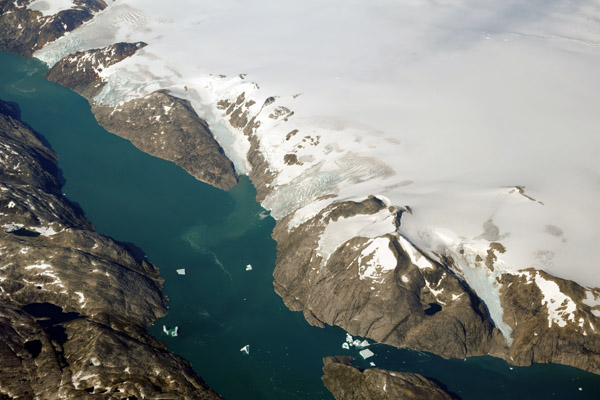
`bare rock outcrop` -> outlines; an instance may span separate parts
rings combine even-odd
[[[232,163],[225,155],[222,148],[213,137],[207,123],[198,116],[188,101],[171,95],[165,91],[156,91],[147,96],[127,102],[115,108],[98,104],[94,105],[92,109],[100,125],[109,131],[131,141],[136,147],[149,154],[171,161],[180,166],[197,179],[216,187],[228,190],[237,183],[237,176]]]
[[[26,56],[30,56],[46,44],[59,38],[93,18],[93,14],[106,8],[106,3],[102,0],[74,0],[75,7],[59,12],[55,15],[45,16],[39,11],[30,10],[26,7],[32,0],[0,0],[0,49]]]
[[[153,398],[178,399],[220,399],[194,371],[188,362],[170,353],[164,345],[147,333],[147,326],[166,313],[165,300],[161,291],[162,281],[157,268],[124,245],[95,232],[78,207],[61,195],[56,156],[46,145],[44,140],[18,119],[19,111],[17,105],[0,101],[0,261],[0,361],[0,398],[84,399],[89,398],[114,399]]]
[[[504,319],[512,328],[512,344],[510,348],[509,361],[517,365],[529,365],[533,363],[554,363],[568,365],[600,374],[600,326],[599,322],[600,308],[600,290],[585,288],[574,282],[558,278],[539,270],[529,269],[523,271],[518,275],[503,274],[501,296],[504,312]]]
[[[336,400],[394,400],[398,399],[415,400],[449,400],[454,398],[436,383],[418,374],[395,372],[379,369],[374,369],[361,370],[351,365],[352,359],[347,357],[328,357],[324,359],[323,375],[322,379],[326,387],[334,396]]]
[[[325,260],[319,253],[320,239],[328,223],[341,219],[386,212],[385,203],[373,197],[361,202],[346,202],[333,204],[305,223],[289,231],[286,218],[278,222],[273,235],[278,243],[278,255],[275,273],[275,289],[290,309],[303,312],[309,322],[320,327],[324,324],[340,326],[351,334],[370,338],[379,342],[431,352],[447,357],[461,357],[485,354],[502,349],[500,334],[487,317],[483,304],[460,280],[442,266],[432,261],[416,264],[411,259],[406,247],[410,245],[406,240],[392,233],[376,238],[354,237],[341,245]],[[371,252],[374,239],[387,244],[389,252],[394,258],[394,264],[387,269],[378,269],[378,260],[372,261],[378,255]],[[389,212],[399,218],[399,211],[392,208]]]
[[[214,138],[206,122],[198,116],[189,101],[176,97],[165,91],[157,91],[141,98],[136,98],[113,107],[94,101],[94,96],[100,92],[106,83],[101,76],[102,70],[132,55],[146,45],[140,41],[139,43],[120,43],[101,49],[94,49],[66,56],[51,68],[47,74],[48,79],[77,92],[88,99],[92,106],[92,110],[99,124],[109,131],[130,141],[137,147],[147,153],[172,162],[180,166],[197,179],[226,191],[237,183],[237,176],[232,163],[225,155],[222,148]]]
[[[102,49],[97,49],[74,53],[58,61],[48,72],[46,76],[48,80],[55,82],[76,92],[89,100],[90,100],[106,85],[105,81],[100,77],[103,70],[131,56],[140,49],[146,46],[145,42],[129,43],[120,42]]]

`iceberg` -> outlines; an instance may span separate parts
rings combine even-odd
[[[246,355],[249,355],[249,345],[246,345],[239,350]]]
[[[373,356],[374,356],[374,354],[371,350],[367,349],[363,349],[365,350],[361,350],[359,353],[365,360]]]
[[[177,274],[181,275],[185,275],[186,274],[186,270],[184,269],[178,269],[176,270]]]
[[[253,268],[251,264],[247,264],[246,267],[246,271],[250,271],[254,269]]]
[[[163,326],[163,332],[168,336],[174,337],[178,336],[178,326],[173,327],[175,328],[168,329],[164,324]]]
[[[346,337],[345,342],[341,346],[345,349],[350,349],[350,347],[355,347],[359,349],[365,348],[369,346],[371,344],[366,340],[355,339],[353,336],[349,335],[351,334],[346,333]]]

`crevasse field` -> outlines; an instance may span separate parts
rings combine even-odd
[[[377,195],[399,207],[408,206],[413,213],[404,213],[400,230],[410,255],[414,245],[436,259],[436,253],[455,257],[467,281],[487,305],[496,324],[510,337],[510,328],[503,324],[495,275],[533,267],[587,286],[600,287],[598,252],[600,216],[600,115],[598,103],[600,88],[600,0],[517,1],[337,0],[195,1],[120,0],[109,3],[109,7],[84,26],[40,50],[35,56],[51,65],[73,51],[102,47],[121,41],[143,41],[149,44],[134,56],[101,71],[108,84],[95,100],[118,107],[123,102],[163,88],[191,101],[200,116],[208,120],[218,140],[241,173],[250,169],[245,156],[250,146],[243,134],[227,123],[216,101],[241,95],[256,102],[249,110],[257,112],[269,96],[277,96],[277,104],[295,112],[286,121],[265,119],[257,132],[266,160],[278,174],[272,192],[261,204],[276,218],[295,212],[293,224],[300,224],[333,201]],[[502,242],[507,252],[499,254],[495,270],[473,268],[471,261],[494,241]],[[384,214],[375,221],[345,221],[344,231],[386,233],[395,229]],[[318,251],[327,256],[345,239],[334,232],[321,238]],[[296,152],[303,165],[285,166],[284,154]],[[287,141],[286,134],[297,128],[300,133]],[[542,283],[539,287],[550,297],[553,290]],[[326,194],[334,194],[338,197],[314,202]],[[387,266],[384,251],[378,257]]]

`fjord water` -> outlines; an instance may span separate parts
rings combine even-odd
[[[270,236],[275,223],[254,199],[255,191],[248,179],[243,176],[238,185],[227,193],[197,181],[173,164],[142,153],[127,141],[108,133],[98,126],[85,99],[44,79],[45,66],[38,61],[0,52],[0,99],[19,103],[23,119],[46,138],[57,153],[66,182],[63,192],[72,200],[80,204],[99,232],[140,247],[161,270],[170,307],[169,315],[155,323],[149,331],[166,343],[172,351],[191,361],[199,374],[216,390],[229,399],[333,399],[320,382],[322,357],[336,355],[358,356],[358,351],[341,349],[346,334],[338,328],[319,329],[308,325],[300,313],[289,312],[273,290],[272,273],[275,263],[276,245]],[[600,377],[568,367],[553,365],[536,365],[526,368],[511,367],[503,361],[489,357],[478,357],[465,360],[444,360],[433,355],[374,344],[371,349],[376,355],[365,362],[357,358],[357,365],[366,368],[371,360],[380,368],[420,373],[436,380],[464,399],[595,399],[600,395]],[[162,325],[179,327],[178,337],[168,337],[162,333]],[[239,349],[249,344],[250,354],[245,356]],[[179,275],[175,270],[185,268],[187,274]],[[246,264],[252,265],[252,271],[246,271]]]

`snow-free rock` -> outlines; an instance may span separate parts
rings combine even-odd
[[[165,301],[161,291],[162,281],[157,268],[119,242],[95,232],[81,210],[61,194],[56,155],[47,147],[43,139],[18,119],[19,111],[15,104],[0,101],[0,228],[0,335],[2,339],[0,346],[0,398],[74,399],[96,397],[109,399],[136,398],[220,399],[193,370],[190,363],[170,353],[164,345],[147,333],[148,325],[167,313]]]
[[[394,400],[398,399],[431,400],[449,400],[453,398],[436,383],[418,374],[395,372],[379,369],[370,369],[362,370],[351,365],[352,358],[346,357],[328,357],[324,359],[323,375],[322,379],[326,387],[334,396],[336,400]]]
[[[147,44],[140,43],[120,43],[100,49],[94,49],[76,53],[65,57],[53,66],[47,74],[48,79],[73,90],[86,97],[92,106],[92,110],[99,124],[109,131],[130,141],[142,151],[177,164],[197,179],[227,191],[237,183],[237,175],[231,162],[224,154],[223,150],[213,136],[207,123],[199,117],[188,101],[172,95],[167,91],[156,91],[146,96],[121,103],[113,107],[98,102],[93,99],[103,88],[106,83],[102,77],[102,72],[107,68],[133,55]]]

